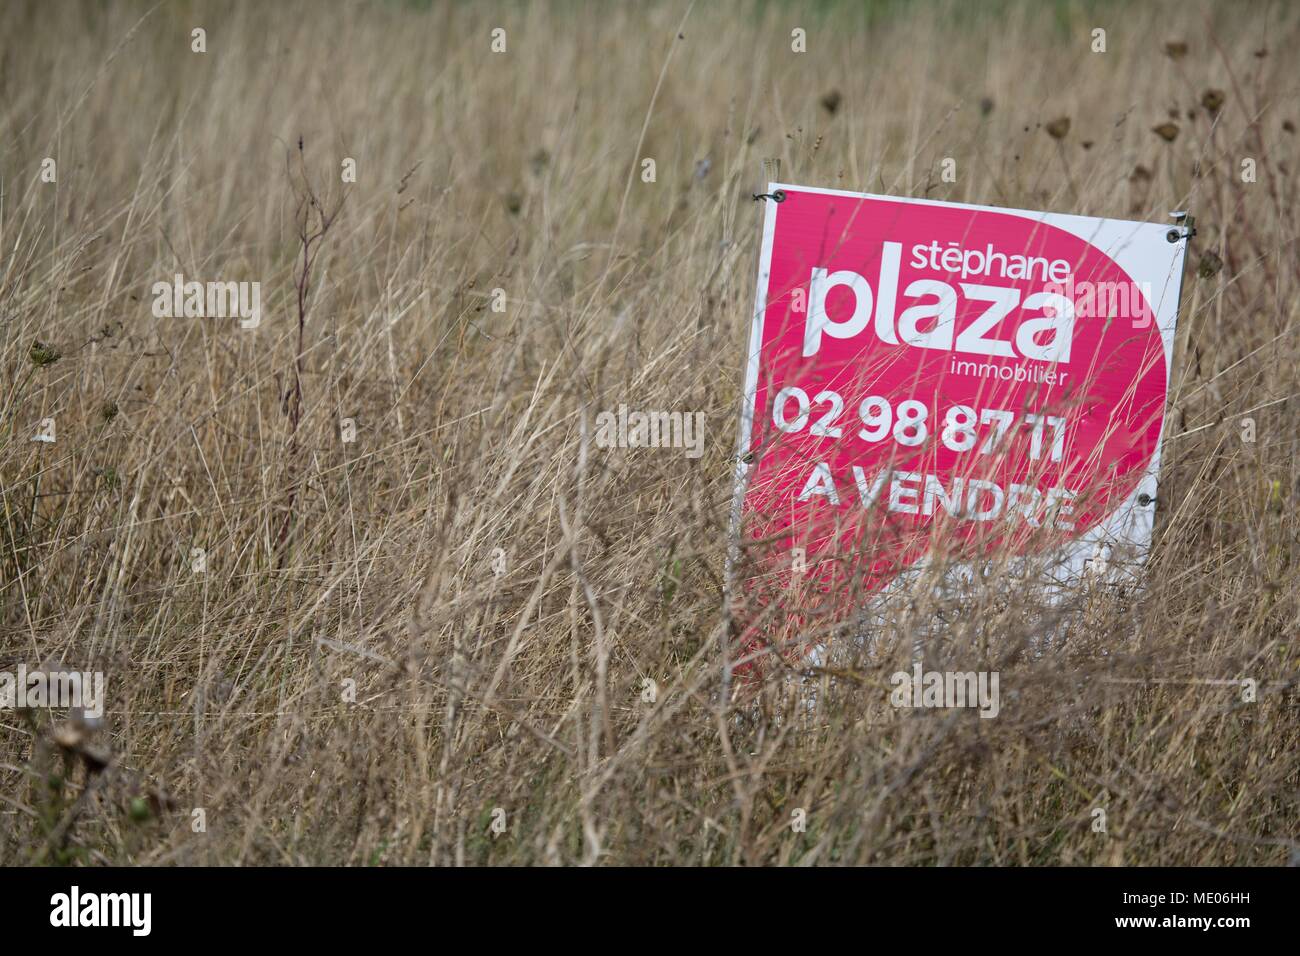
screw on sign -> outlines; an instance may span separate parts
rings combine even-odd
[[[749,346],[736,492],[744,557],[735,566],[749,593],[765,605],[809,601],[838,609],[855,605],[933,559],[971,569],[994,555],[1059,554],[1067,577],[1080,576],[1099,543],[1142,557],[1150,541],[1174,329],[1188,230],[1155,224],[896,198],[769,184],[766,206],[754,319]],[[770,616],[798,628],[800,613]]]

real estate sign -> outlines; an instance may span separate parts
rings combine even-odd
[[[823,591],[878,591],[937,551],[971,569],[995,555],[1055,555],[1059,581],[1083,573],[1088,563],[1132,570],[1149,547],[1156,498],[1160,448],[1187,231],[1176,226],[897,198],[769,184],[746,380],[735,509],[748,558],[739,573],[788,588],[787,575],[805,575]]]

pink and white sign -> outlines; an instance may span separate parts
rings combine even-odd
[[[1175,226],[906,199],[770,184],[766,213],[748,365],[736,494],[747,558],[739,573],[775,594],[789,589],[794,574],[823,593],[871,593],[940,551],[973,564],[992,554],[1060,553],[1074,574],[1099,555],[1123,565],[1141,560],[1149,543],[1157,490],[1159,454],[1186,237]]]

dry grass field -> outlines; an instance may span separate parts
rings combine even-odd
[[[1300,254],[1300,7],[1290,3],[300,3],[46,2],[0,4],[0,670],[56,666],[104,672],[108,704],[98,722],[47,710],[0,710],[0,862],[50,864],[686,864],[1275,865],[1300,862],[1300,536]],[[1059,641],[1033,652],[1041,613],[993,585],[945,602],[919,591],[880,630],[874,654],[835,668],[800,670],[777,654],[757,678],[722,680],[745,607],[722,600],[726,531],[759,230],[760,160],[779,156],[785,182],[1157,222],[1183,207],[1197,216],[1180,313],[1154,545],[1141,589],[1080,588],[1053,613]],[[1001,671],[1001,714],[891,709],[889,679],[940,619],[947,660]],[[705,413],[705,451],[595,448],[582,422],[619,406]],[[260,282],[261,320],[155,317],[151,287],[180,273],[188,280]],[[807,53],[791,51],[792,29],[806,30]],[[52,418],[55,441],[31,441]]]

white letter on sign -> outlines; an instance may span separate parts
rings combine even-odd
[[[1072,301],[1062,295],[1041,291],[1024,299],[1024,309],[1050,308],[1055,314],[1023,322],[1016,331],[1016,346],[1025,357],[1045,362],[1069,362],[1074,322],[1074,310]],[[1046,345],[1035,344],[1034,336],[1047,330],[1053,333],[1053,339]]]
[[[968,298],[992,303],[991,307],[956,338],[956,350],[968,353],[1012,357],[1016,356],[1009,342],[994,338],[986,338],[983,334],[992,329],[1014,309],[1020,298],[1020,291],[1014,288],[994,287],[962,282],[962,289]]]
[[[899,336],[909,345],[935,349],[951,350],[953,346],[957,298],[956,291],[945,283],[934,280],[922,279],[911,283],[905,291],[908,296],[933,295],[935,302],[910,307],[903,312],[899,320]],[[935,326],[927,332],[921,332],[918,327],[920,320],[936,318]]]
[[[826,269],[814,268],[811,275],[809,299],[803,351],[803,356],[810,356],[819,351],[823,330],[833,338],[845,339],[852,338],[864,329],[872,314],[873,298],[872,290],[864,277],[850,270],[842,270],[828,275]],[[826,298],[829,290],[838,285],[846,285],[854,292],[855,302],[853,314],[845,323],[832,322],[826,310]]]
[[[897,242],[884,242],[882,246],[880,275],[878,283],[878,295],[875,319],[875,331],[882,342],[895,345],[899,343],[894,328],[896,299],[902,244]]]

